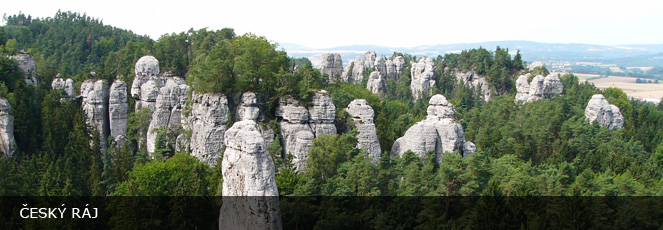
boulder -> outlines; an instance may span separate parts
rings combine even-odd
[[[594,94],[588,103],[585,110],[585,118],[590,122],[598,121],[599,126],[604,127],[611,129],[621,129],[624,124],[624,119],[621,113],[619,108],[614,105],[609,104],[609,103],[602,94]]]
[[[393,145],[391,152],[391,157],[402,156],[406,151],[410,150],[420,157],[424,157],[428,151],[434,151],[437,160],[439,160],[442,153],[449,152],[458,151],[464,156],[471,154],[475,149],[470,148],[469,144],[465,147],[466,143],[463,130],[462,125],[455,121],[455,110],[452,104],[448,102],[443,95],[438,94],[431,97],[427,111],[427,118],[417,123],[407,130],[404,136],[396,140]],[[465,153],[466,148],[469,152]]]
[[[355,125],[359,133],[357,137],[358,139],[357,148],[364,149],[367,155],[371,160],[374,163],[378,162],[381,156],[382,151],[377,136],[375,124],[373,123],[374,117],[374,111],[365,99],[354,99],[348,106],[346,110],[352,117]]]
[[[322,55],[321,61],[319,67],[320,65],[320,70],[321,74],[327,74],[329,77],[329,82],[333,82],[340,79],[343,71],[343,65],[341,55],[337,53],[327,53]]]
[[[0,97],[0,156],[4,155],[8,157],[12,157],[16,150],[16,144],[14,136],[14,125],[13,123],[14,119],[13,115],[10,114],[11,106],[7,99],[3,97]]]
[[[435,76],[435,65],[432,59],[425,57],[416,62],[413,61],[411,70],[411,74],[412,78],[411,85],[412,94],[414,99],[415,100],[419,98],[428,96],[431,92],[436,83]]]
[[[515,99],[517,101],[526,102],[529,100],[529,96],[530,86],[528,80],[531,75],[530,73],[524,75],[520,75],[516,81],[516,87],[517,93]]]
[[[220,211],[219,222],[220,229],[282,229],[282,223],[278,198],[278,191],[275,179],[275,168],[259,126],[255,121],[251,120],[238,121],[225,133],[224,141],[226,148],[223,155],[222,168],[223,181],[222,188],[223,204]]]

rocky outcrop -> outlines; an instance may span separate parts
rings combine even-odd
[[[252,92],[246,92],[242,94],[242,96],[237,111],[238,117],[237,121],[249,120],[253,120],[258,122],[260,114],[258,103],[258,99],[256,94]]]
[[[471,154],[475,150],[473,143],[465,141],[462,125],[454,120],[455,116],[455,110],[452,104],[448,102],[444,96],[437,94],[432,97],[429,101],[429,106],[427,109],[427,118],[417,123],[407,130],[404,136],[396,140],[393,145],[391,152],[391,157],[402,156],[406,151],[410,150],[420,157],[424,157],[427,152],[434,151],[437,160],[439,160],[442,153],[449,152],[458,151],[464,156]]]
[[[406,66],[403,56],[398,56],[394,58],[392,59],[394,60],[387,60],[386,63],[387,76],[391,79],[395,81],[398,81],[403,74]]]
[[[321,135],[335,135],[337,132],[334,122],[335,116],[335,107],[327,91],[322,90],[315,93],[312,102],[313,106],[308,110],[295,99],[290,97],[282,99],[279,106],[276,110],[276,116],[280,118],[280,122],[282,141],[282,145],[286,154],[290,154],[294,157],[292,162],[296,171],[301,173],[305,168],[309,149],[312,145],[312,139]]]
[[[412,78],[411,83],[411,87],[412,93],[414,100],[423,97],[430,95],[433,88],[436,83],[435,76],[435,65],[432,59],[425,57],[416,62],[412,62],[411,74]]]
[[[367,82],[367,86],[368,90],[372,93],[377,94],[381,97],[383,97],[386,92],[386,81],[382,75],[377,71],[373,71],[370,75],[369,78]]]
[[[96,131],[98,132],[100,141],[100,147],[102,151],[108,149],[109,123],[109,119],[108,115],[109,107],[109,90],[108,83],[103,80],[87,80],[82,83],[81,88],[82,105],[86,119],[86,123]]]
[[[373,120],[374,118],[374,111],[365,99],[354,99],[348,106],[346,110],[352,117],[356,128],[359,130],[357,148],[364,149],[367,155],[373,163],[378,162],[381,156],[381,149],[376,132],[376,127]]]
[[[18,66],[21,71],[25,74],[25,82],[29,85],[35,85],[35,87],[38,83],[38,79],[37,81],[35,70],[36,70],[36,65],[32,55],[24,53],[20,53],[20,54],[13,55],[8,58],[13,59],[17,61],[19,65]]]
[[[154,112],[156,105],[156,99],[159,93],[159,89],[163,86],[164,82],[160,76],[159,78],[159,63],[157,59],[152,56],[143,56],[135,63],[135,77],[132,84],[131,90],[131,94],[136,100],[135,110],[138,111],[142,108],[149,108],[151,112]]]
[[[169,77],[166,82],[165,86],[160,89],[156,99],[155,108],[148,130],[147,137],[147,149],[148,153],[153,153],[155,149],[156,139],[159,132],[155,129],[164,128],[172,130],[176,130],[182,125],[182,111],[188,99],[189,86],[186,85],[184,80],[178,77]]]
[[[7,99],[0,97],[0,156],[3,155],[10,157],[13,155],[16,149],[16,144],[13,131],[14,131],[14,125],[13,123],[14,119],[13,115],[10,114],[11,106]]]
[[[379,75],[385,76],[388,74],[387,69],[387,67],[385,59],[383,56],[380,56],[376,58],[374,63],[375,71],[376,71],[381,74]]]
[[[272,158],[268,152],[265,141],[261,134],[259,125],[252,120],[243,120],[235,123],[225,134],[224,142],[226,146],[222,163],[223,186],[222,190],[223,204],[220,211],[219,224],[220,229],[281,229],[282,220],[281,220],[277,186],[275,179],[275,170]]]
[[[64,98],[69,99],[73,99],[75,96],[76,91],[74,82],[72,79],[68,78],[66,80],[61,78],[54,78],[51,85],[53,90],[63,89],[64,93]]]
[[[606,127],[610,129],[621,129],[624,124],[624,118],[618,107],[609,103],[602,94],[594,94],[585,109],[585,118],[591,122],[597,121],[601,127]]]
[[[192,94],[190,114],[187,117],[187,121],[185,124],[185,130],[190,130],[190,138],[180,135],[177,140],[178,145],[183,145],[180,149],[191,148],[191,155],[212,166],[216,165],[224,145],[224,135],[226,131],[226,124],[228,120],[228,101],[225,95],[218,93],[196,93]],[[187,144],[191,146],[186,147]]]
[[[341,55],[337,53],[328,53],[322,55],[321,61],[319,67],[320,65],[320,70],[321,74],[327,74],[329,77],[329,82],[333,82],[339,80],[340,80],[343,70],[343,65]]]
[[[491,88],[488,83],[485,76],[480,75],[473,71],[465,72],[456,71],[454,74],[457,80],[460,80],[472,88],[476,88],[480,87],[481,92],[481,96],[484,101],[490,101],[492,98],[492,93]]]
[[[115,139],[121,136],[126,137],[127,133],[127,129],[129,112],[128,108],[127,99],[127,87],[126,83],[120,80],[115,80],[110,88],[109,105],[109,113],[110,135]]]
[[[361,83],[363,79],[364,75],[364,71],[367,69],[374,68],[377,57],[376,53],[373,51],[367,51],[363,56],[363,58],[358,57],[354,60],[351,60],[349,64],[345,68],[340,79],[344,82],[357,83]]]
[[[516,81],[516,88],[517,92],[516,97],[516,101],[527,102],[534,101],[540,99],[552,99],[563,92],[563,86],[558,76],[551,74],[545,77],[538,75],[533,78],[531,82],[528,83],[528,79],[532,76],[530,74],[526,74],[518,77]]]

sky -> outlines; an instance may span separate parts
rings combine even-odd
[[[10,15],[16,14],[20,11],[35,17],[53,17],[58,10],[85,13],[89,16],[102,20],[105,24],[125,29],[157,39],[164,34],[203,28],[214,29],[233,28],[238,35],[250,32],[274,42],[298,44],[312,48],[329,48],[347,45],[363,45],[368,44],[395,47],[411,47],[429,45],[511,40],[522,40],[552,43],[580,43],[602,45],[647,44],[663,44],[663,1],[645,0],[613,1],[564,0],[548,1],[518,0],[458,0],[454,1],[388,0],[377,1],[345,0],[329,0],[325,1],[303,0],[272,1],[264,0],[203,1],[199,0],[100,1],[86,0],[54,1],[50,0],[34,0],[27,3],[23,1],[7,1],[2,3],[0,13]]]

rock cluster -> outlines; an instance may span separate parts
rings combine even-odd
[[[187,117],[187,121],[184,125],[186,130],[192,130],[189,139],[185,134],[178,136],[178,144],[182,143],[184,146],[188,143],[192,155],[212,166],[216,165],[224,145],[224,135],[226,131],[226,124],[228,120],[228,101],[225,95],[218,93],[196,93],[194,92],[191,99],[191,109]],[[178,147],[184,149],[188,147]]]
[[[226,148],[223,155],[222,168],[223,181],[222,188],[223,204],[220,211],[219,221],[220,229],[282,229],[282,223],[278,198],[278,192],[275,177],[275,170],[272,158],[268,152],[266,143],[261,133],[259,125],[254,120],[243,120],[235,123],[225,134],[224,140]]]
[[[476,149],[473,143],[465,141],[462,125],[455,121],[455,110],[452,104],[448,102],[443,95],[437,94],[432,97],[429,101],[429,106],[427,109],[427,118],[417,123],[407,130],[404,136],[396,140],[393,145],[391,152],[391,157],[402,156],[406,151],[410,150],[420,157],[424,157],[427,152],[434,151],[437,160],[439,160],[442,153],[447,152],[459,151],[465,157],[473,153]]]
[[[351,60],[349,64],[345,68],[340,79],[344,82],[357,83],[361,83],[363,79],[365,69],[369,69],[374,67],[375,65],[377,54],[373,51],[367,51],[363,56],[363,58],[358,57],[354,60]]]
[[[492,93],[491,88],[488,83],[485,76],[482,76],[473,71],[465,72],[456,71],[454,74],[457,80],[463,81],[467,85],[476,88],[480,86],[482,98],[485,101],[490,101],[492,98]]]
[[[19,65],[19,69],[25,74],[25,82],[29,85],[35,85],[35,87],[38,83],[35,72],[36,68],[36,65],[32,55],[24,53],[18,53],[20,54],[13,55],[8,58],[13,59],[17,61]]]
[[[152,56],[143,56],[135,63],[135,77],[132,84],[131,90],[131,94],[136,100],[135,110],[139,111],[143,108],[149,108],[152,114],[155,110],[157,97],[159,93],[159,89],[163,86],[163,81],[161,77],[159,77],[159,63],[157,59]]]
[[[392,59],[394,60],[387,60],[386,63],[386,68],[387,76],[391,79],[395,81],[398,81],[403,74],[405,69],[406,63],[405,65],[405,60],[402,56],[398,56],[394,58]]]
[[[82,105],[86,119],[86,123],[96,131],[98,132],[100,141],[100,147],[102,151],[108,148],[108,139],[110,126],[108,113],[109,109],[109,87],[107,82],[103,80],[85,80],[81,85],[81,91]]]
[[[10,114],[11,106],[7,99],[3,97],[0,97],[0,155],[4,155],[10,158],[14,153],[16,149],[16,144],[14,136],[14,125],[13,123],[14,119],[13,115]]]
[[[66,80],[61,78],[54,78],[51,85],[53,90],[59,89],[63,89],[65,94],[66,95],[64,95],[66,99],[73,99],[76,95],[75,96],[76,91],[74,82],[72,79],[68,78]]]
[[[416,62],[413,61],[411,69],[411,74],[412,78],[411,83],[411,87],[412,93],[414,100],[423,97],[430,95],[433,88],[436,83],[435,76],[435,65],[432,59],[425,57]]]
[[[607,127],[612,130],[613,129],[621,129],[624,124],[624,118],[618,107],[609,103],[602,94],[594,94],[585,109],[585,118],[591,122],[597,121],[601,127]]]
[[[531,82],[528,83],[528,80],[531,75],[530,74],[526,74],[518,77],[516,81],[516,86],[517,92],[516,97],[516,101],[529,102],[534,101],[540,99],[551,99],[563,92],[563,86],[558,76],[551,74],[545,77],[538,75],[533,78]]]
[[[368,90],[372,93],[377,94],[381,97],[383,97],[386,92],[386,81],[382,75],[377,71],[373,71],[370,75],[369,78],[367,82],[367,86]]]
[[[334,123],[335,115],[335,107],[327,91],[322,90],[315,93],[312,102],[313,106],[308,110],[295,99],[290,97],[281,99],[279,107],[276,110],[276,116],[280,118],[281,135],[283,139],[282,142],[286,154],[291,154],[293,157],[293,164],[296,171],[301,173],[305,169],[306,161],[308,157],[308,152],[313,143],[314,138],[324,134],[331,135],[336,134],[337,131]]]
[[[327,74],[329,77],[329,82],[333,82],[340,78],[343,71],[343,65],[341,55],[337,53],[327,53],[322,55],[322,58],[319,66],[321,74]]]
[[[115,80],[110,88],[109,103],[109,110],[110,134],[116,142],[123,138],[126,138],[127,132],[128,119],[129,113],[127,99],[127,87],[126,83],[120,80]]]
[[[352,117],[355,125],[359,133],[357,137],[358,139],[357,148],[364,149],[367,155],[373,163],[379,161],[382,152],[376,131],[376,127],[373,120],[374,118],[374,111],[365,99],[354,99],[348,106],[346,110]]]
[[[147,151],[152,154],[155,150],[156,140],[159,132],[155,129],[162,128],[167,128],[173,130],[177,130],[182,125],[182,111],[188,99],[189,86],[186,85],[184,80],[178,77],[168,77],[165,85],[160,89],[155,102],[155,109],[152,115],[152,118],[148,129],[147,138]]]

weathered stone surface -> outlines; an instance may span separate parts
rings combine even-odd
[[[279,107],[277,107],[275,115],[290,123],[304,123],[308,122],[309,118],[309,113],[307,109],[299,104],[299,101],[291,97],[287,97],[286,99],[281,99]]]
[[[368,90],[375,94],[377,94],[381,97],[383,97],[386,92],[386,81],[378,71],[374,71],[370,74],[369,78],[367,82],[367,86]]]
[[[121,135],[126,137],[127,133],[128,118],[129,114],[127,100],[127,87],[126,83],[120,80],[115,80],[111,86],[110,90],[109,103],[110,135],[115,138]]]
[[[223,183],[222,187],[223,203],[220,211],[219,224],[220,229],[281,229],[281,220],[277,186],[274,176],[275,172],[274,166],[258,124],[251,120],[238,121],[226,132],[224,140],[226,147],[223,157],[222,165]]]
[[[343,82],[357,83],[361,83],[363,79],[364,75],[364,71],[367,69],[374,68],[376,60],[377,54],[373,51],[369,51],[364,54],[362,59],[358,57],[354,60],[350,61],[350,62],[343,71],[341,78]]]
[[[331,135],[336,134],[337,130],[334,124],[336,109],[331,97],[328,92],[324,90],[320,90],[315,93],[313,97],[312,102],[313,106],[309,110],[310,118],[309,122],[314,133],[316,137],[325,134]]]
[[[12,157],[16,149],[16,144],[14,136],[14,125],[13,123],[14,119],[13,115],[10,114],[11,106],[7,99],[3,97],[0,97],[0,155],[4,155],[8,157]]]
[[[59,89],[63,89],[65,93],[65,98],[70,99],[74,98],[76,92],[75,85],[73,80],[69,78],[65,79],[59,78],[54,78],[51,85],[53,90]]]
[[[258,103],[258,99],[256,94],[252,92],[245,92],[241,97],[240,103],[238,107],[238,111],[237,112],[239,121],[248,120],[252,120],[257,121],[260,115]]]
[[[476,152],[476,147],[474,143],[472,142],[466,141],[463,146],[463,157],[467,157],[472,154]]]
[[[187,120],[185,129],[191,131],[190,142],[191,155],[212,166],[216,165],[224,145],[223,142],[226,129],[226,124],[228,120],[228,101],[225,95],[218,93],[214,94],[208,93],[193,93],[192,100],[191,110]],[[184,140],[182,144],[187,144]],[[183,149],[186,147],[180,147]]]
[[[530,83],[526,82],[531,75],[530,74],[526,74],[518,77],[516,81],[516,86],[517,92],[515,100],[523,102],[529,102],[540,99],[552,99],[563,92],[563,86],[558,76],[552,74],[545,77],[538,75],[534,77]]]
[[[480,75],[473,71],[465,72],[456,71],[455,73],[456,79],[461,80],[468,86],[475,88],[480,87],[482,99],[485,101],[490,101],[492,98],[492,93],[491,88],[488,83],[485,76]]]
[[[329,77],[329,82],[333,82],[340,79],[343,71],[343,66],[342,62],[341,55],[337,53],[328,53],[322,55],[321,61],[319,67],[320,65],[320,70],[321,74],[327,74]]]
[[[430,95],[431,91],[434,86],[436,82],[435,77],[435,66],[433,60],[427,57],[425,57],[416,62],[413,61],[411,71],[412,79],[411,83],[411,87],[412,93],[414,100],[423,97]]]
[[[138,111],[144,107],[150,108],[152,113],[154,112],[156,99],[160,88],[164,85],[164,80],[159,75],[160,72],[158,60],[152,56],[143,56],[135,63],[135,77],[132,84],[131,90],[131,94],[136,100],[136,111]]]
[[[418,157],[424,157],[427,151],[434,151],[437,160],[439,160],[442,153],[447,152],[459,151],[464,157],[472,153],[464,153],[466,144],[462,125],[455,121],[455,110],[452,104],[449,103],[444,96],[438,94],[431,97],[427,111],[428,115],[426,119],[417,123],[406,131],[405,135],[394,142],[391,152],[391,157],[401,156],[408,150],[412,150]],[[468,150],[471,150],[468,145]]]
[[[374,63],[375,71],[379,72],[380,75],[385,76],[388,74],[387,69],[387,67],[385,59],[383,56],[380,56],[376,58]]]
[[[391,79],[395,81],[398,81],[403,74],[406,66],[404,58],[402,56],[398,56],[394,58],[392,59],[394,60],[388,60],[386,61],[387,71],[387,76]]]
[[[38,83],[35,72],[36,68],[36,65],[32,55],[24,53],[18,53],[20,54],[13,55],[8,58],[13,59],[17,61],[19,65],[19,69],[25,74],[25,82],[29,85],[35,85],[35,87]]]
[[[377,137],[375,124],[373,123],[374,117],[374,111],[365,99],[354,99],[348,106],[346,110],[353,118],[354,123],[359,133],[357,137],[358,139],[357,148],[365,150],[367,155],[373,163],[378,162],[381,156],[381,148]]]
[[[177,130],[182,123],[182,111],[188,99],[189,86],[186,85],[184,80],[178,77],[171,77],[167,79],[165,86],[160,89],[156,100],[155,107],[148,130],[147,137],[147,149],[148,153],[153,153],[155,149],[156,140],[158,133],[155,129],[162,128],[166,128],[172,130]]]
[[[82,83],[81,88],[82,105],[85,115],[87,124],[99,133],[100,145],[101,150],[106,150],[108,146],[109,126],[108,109],[109,90],[108,83],[103,80],[87,80]]]
[[[623,127],[624,123],[624,119],[618,107],[610,104],[609,103],[602,94],[594,94],[585,109],[585,118],[591,122],[597,121],[601,127],[606,127],[610,129],[619,129]]]

